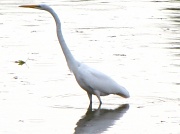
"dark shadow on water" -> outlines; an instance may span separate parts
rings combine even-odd
[[[103,109],[99,108],[101,107],[100,105],[98,109],[92,109],[91,104],[89,107],[87,110],[87,111],[83,117],[76,123],[77,127],[76,126],[74,134],[90,134],[101,133],[105,131],[111,126],[113,126],[115,121],[120,119],[127,111],[129,108],[129,104],[124,104],[122,105],[121,105],[115,109]]]

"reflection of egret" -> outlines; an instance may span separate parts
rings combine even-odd
[[[106,75],[89,67],[86,65],[75,60],[73,56],[67,46],[63,37],[61,30],[61,23],[57,15],[52,8],[46,5],[42,4],[38,5],[23,5],[19,7],[32,8],[39,9],[48,11],[54,18],[56,23],[57,30],[57,34],[59,42],[61,46],[62,50],[64,54],[69,68],[73,73],[75,76],[76,80],[80,86],[82,88],[86,91],[90,100],[90,103],[92,103],[92,94],[96,95],[99,100],[100,104],[102,103],[100,97],[101,96],[103,96],[111,94],[116,94],[121,96],[125,98],[129,98],[129,94],[127,90],[123,87],[116,83],[116,82]]]
[[[83,134],[88,133],[90,134],[101,133],[107,130],[110,126],[114,125],[114,123],[115,121],[120,119],[126,112],[129,108],[129,104],[124,104],[113,110],[104,109],[100,109],[100,107],[97,109],[93,111],[91,108],[89,108],[84,116],[77,122],[74,134]]]

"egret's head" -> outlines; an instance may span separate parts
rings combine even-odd
[[[50,7],[44,4],[41,4],[37,5],[22,5],[18,7],[31,8],[43,10],[48,10]]]

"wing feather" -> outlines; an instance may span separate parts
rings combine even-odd
[[[94,94],[93,92],[96,90],[98,90],[100,93],[100,95],[117,94],[123,97],[127,98],[129,97],[129,93],[128,92],[125,88],[121,86],[117,83],[111,78],[106,75],[105,74],[94,69],[89,67],[84,64],[80,66],[79,66],[77,75],[76,73],[75,75],[76,79],[79,85],[85,90]]]

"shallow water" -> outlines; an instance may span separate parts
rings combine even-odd
[[[180,43],[179,38],[180,36],[179,1],[151,1],[147,0],[135,1],[104,1],[100,0],[96,1],[80,1],[76,0],[72,1],[30,1],[21,0],[17,1],[13,0],[1,0],[0,17],[0,58],[0,107],[0,133],[5,134],[33,134],[48,133],[54,134],[63,133],[67,134],[94,133],[112,134],[123,133],[150,133],[180,134],[180,80]],[[62,22],[64,37],[71,51],[77,59],[87,64],[104,72],[127,88],[131,95],[131,99],[122,99],[118,96],[113,95],[102,97],[103,105],[98,108],[98,102],[97,98],[93,96],[93,103],[92,108],[88,108],[89,101],[85,92],[80,89],[73,76],[68,69],[63,55],[57,41],[54,22],[51,16],[46,12],[30,9],[19,8],[18,6],[24,4],[40,3],[43,2],[51,5],[58,13]],[[19,60],[27,62],[22,65],[17,65]]]

